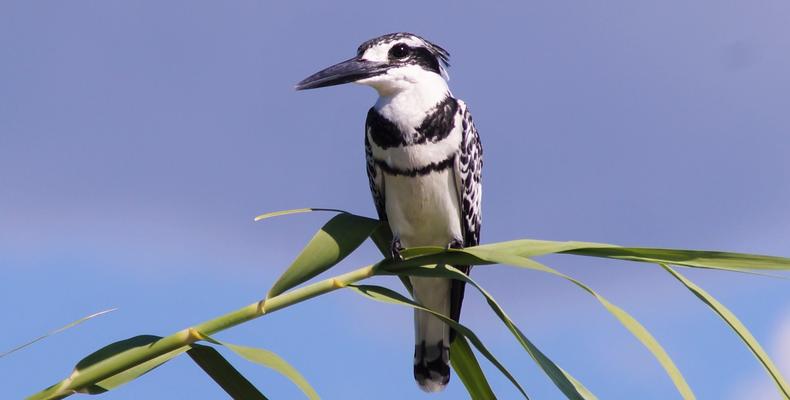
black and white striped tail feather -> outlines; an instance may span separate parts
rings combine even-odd
[[[415,346],[414,361],[414,377],[419,387],[426,392],[437,392],[443,390],[450,380],[450,369],[449,362],[450,358],[449,349],[449,343],[445,343],[443,339],[435,343],[426,343],[424,340]]]
[[[420,388],[427,392],[437,392],[443,390],[450,380],[450,347],[457,336],[456,332],[442,321],[426,313],[417,311],[415,315],[415,323],[418,328],[427,324],[441,325],[440,340],[431,341],[438,335],[423,334],[422,338],[427,340],[420,340],[415,344],[414,361],[414,378]],[[443,310],[452,320],[459,322],[461,301],[464,293],[464,285],[458,284],[464,282],[452,281],[449,292],[452,301],[448,310]],[[467,273],[469,266],[456,266],[460,270]],[[420,318],[426,319],[420,322]]]

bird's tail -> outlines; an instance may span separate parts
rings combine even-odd
[[[437,392],[443,390],[450,380],[450,369],[449,362],[450,358],[449,349],[451,338],[451,330],[449,326],[433,315],[423,311],[415,310],[415,341],[414,364],[414,377],[419,387],[425,392]],[[438,278],[419,278],[411,277],[416,300],[428,308],[444,315],[450,315],[450,280]]]

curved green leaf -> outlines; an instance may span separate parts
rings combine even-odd
[[[764,367],[772,379],[783,398],[790,399],[790,387],[768,355],[750,332],[733,313],[711,295],[666,264],[660,264],[663,268],[679,281],[697,297],[701,300],[726,322],[732,329],[742,340]]]
[[[490,352],[480,340],[473,331],[457,322],[439,313],[425,307],[413,301],[394,291],[380,286],[370,285],[361,285],[351,284],[346,287],[364,296],[377,301],[411,307],[432,314],[443,321],[454,329],[458,335],[462,335],[469,339],[478,351],[482,354],[493,364],[511,381],[526,399],[528,399],[527,394],[518,382],[512,375]]]
[[[480,366],[466,339],[463,335],[457,335],[451,345],[450,353],[452,356],[450,360],[451,365],[462,382],[473,400],[495,400],[496,396],[490,386],[487,379]]]
[[[11,349],[0,354],[0,358],[11,354],[35,343],[48,337],[59,333],[76,326],[86,321],[94,318],[111,312],[117,310],[117,308],[113,308],[94,313],[81,318],[64,326],[57,329],[51,331],[28,342],[15,347]]]
[[[274,284],[267,294],[267,299],[276,296],[320,274],[338,263],[362,244],[374,231],[381,223],[377,220],[346,213],[341,213],[329,220],[314,236],[289,267]]]
[[[112,343],[88,355],[77,363],[71,377],[75,377],[87,368],[102,361],[124,354],[132,354],[148,348],[152,344],[162,339],[162,336],[150,335],[140,335]],[[105,392],[114,389],[139,377],[175,357],[188,350],[190,346],[184,346],[170,352],[136,365],[91,385],[78,390],[81,393],[96,394]]]
[[[99,394],[114,389],[122,385],[132,381],[156,368],[179,355],[189,350],[191,346],[185,346],[135,366],[101,381],[81,391],[82,393]]]
[[[474,248],[459,250],[490,262],[536,270],[558,276],[571,282],[583,289],[593,296],[627,329],[648,349],[659,362],[667,373],[684,399],[695,399],[694,394],[681,373],[670,357],[659,343],[646,328],[633,317],[621,308],[613,304],[586,285],[571,277],[528,258],[503,254],[499,254],[494,251],[480,251]]]
[[[602,243],[568,241],[567,242],[523,239],[484,245],[467,248],[478,251],[529,257],[558,253],[598,257],[652,263],[663,263],[691,267],[726,270],[741,272],[745,270],[790,270],[790,258],[753,254],[713,251],[656,248],[624,247]],[[418,255],[435,252],[442,249],[434,248],[408,249]]]
[[[653,263],[662,263],[692,267],[738,271],[751,269],[762,270],[790,270],[790,258],[751,254],[713,251],[683,250],[676,249],[611,247],[613,248],[581,248],[565,251],[565,253],[572,254],[635,261]]]
[[[533,257],[543,255],[570,251],[580,249],[615,248],[620,247],[615,245],[602,243],[571,241],[555,241],[524,239],[508,241],[482,245],[474,247],[482,251],[493,251],[526,257]]]
[[[217,350],[210,346],[193,344],[187,353],[198,366],[205,372],[233,399],[258,400],[267,400],[265,396],[248,380],[221,355]]]
[[[309,212],[322,211],[342,213],[347,213],[346,211],[337,209],[323,208],[301,208],[297,209],[294,209],[271,212],[259,215],[254,218],[255,222],[270,218],[280,216],[292,214],[305,213]]]
[[[276,354],[270,351],[261,349],[237,345],[217,340],[202,333],[198,332],[203,339],[212,343],[226,347],[247,360],[267,367],[272,369],[291,380],[296,386],[300,388],[309,399],[319,399],[318,394],[301,374],[292,366],[286,361]]]
[[[111,343],[93,352],[79,361],[75,366],[75,372],[77,373],[102,361],[122,354],[135,352],[139,349],[143,349],[162,339],[162,336],[150,335],[139,335],[133,337]]]

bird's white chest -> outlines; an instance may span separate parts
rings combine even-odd
[[[380,147],[371,135],[371,131],[366,132],[374,159],[397,171],[410,171],[415,173],[393,173],[382,170],[386,214],[391,228],[404,247],[425,246],[446,246],[455,239],[462,240],[461,223],[453,165],[438,170],[434,167],[453,158],[461,147],[462,134],[460,116],[455,116],[454,128],[443,138],[436,140],[415,140],[418,136],[416,130],[435,107],[450,94],[445,81],[440,78],[426,82],[392,96],[381,96],[373,107],[382,117],[396,126],[403,136],[403,145]]]
[[[451,168],[440,171],[436,171],[422,176],[385,175],[385,205],[390,226],[394,234],[399,237],[404,247],[425,246],[445,246],[455,239],[462,239],[459,209],[454,177]]]

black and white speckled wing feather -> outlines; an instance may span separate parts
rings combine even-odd
[[[367,168],[367,172],[371,194],[373,198],[378,216],[381,221],[387,221],[384,193],[384,186],[383,173],[379,167],[375,163],[372,153],[371,145],[369,141],[369,133],[371,128],[370,119],[369,117],[366,122],[365,133],[365,153]]]
[[[481,175],[483,160],[483,152],[478,133],[474,125],[471,114],[465,104],[459,100],[459,111],[462,115],[462,127],[463,131],[461,149],[455,163],[457,188],[459,192],[462,216],[462,229],[465,247],[475,246],[479,244],[482,217],[481,212],[481,202],[482,190]]]
[[[462,135],[461,146],[455,160],[454,171],[460,207],[463,239],[463,247],[469,247],[479,245],[481,223],[482,219],[481,210],[482,185],[481,178],[483,159],[482,146],[470,112],[463,101],[458,100],[459,106],[458,111],[461,115],[461,121]],[[451,317],[457,321],[459,317],[464,294],[464,282],[458,281],[453,281],[451,292]],[[470,266],[455,266],[468,274],[470,270]]]

